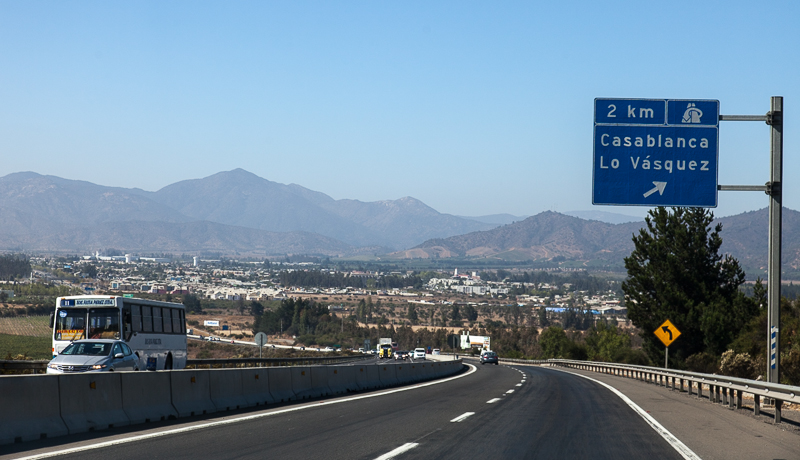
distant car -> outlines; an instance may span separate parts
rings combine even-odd
[[[130,371],[138,371],[139,357],[134,354],[128,345],[121,341],[110,339],[97,339],[95,340],[79,340],[71,343],[49,362],[45,371],[49,374],[59,374],[89,372]]]
[[[395,352],[394,356],[395,360],[404,360],[408,358],[409,354],[409,352],[404,350],[400,350],[400,351]]]
[[[432,355],[439,355],[441,354],[440,349],[433,349],[432,351]]]
[[[498,365],[499,362],[498,357],[496,353],[491,351],[485,351],[481,353],[480,358],[480,364],[484,364],[488,363]]]
[[[426,359],[426,352],[424,348],[417,348],[413,351],[412,355],[412,359],[422,359],[422,360]]]

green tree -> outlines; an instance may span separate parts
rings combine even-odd
[[[202,313],[202,309],[200,300],[196,295],[192,294],[184,294],[183,297],[182,302],[187,312]]]
[[[670,345],[670,357],[682,361],[691,355],[705,351],[717,355],[722,353],[742,328],[757,312],[757,305],[737,289],[745,280],[745,275],[737,260],[730,256],[719,255],[722,225],[718,224],[711,230],[714,214],[702,208],[674,208],[670,210],[660,207],[650,211],[645,220],[647,226],[632,238],[636,249],[625,260],[628,278],[622,285],[629,318],[641,331],[645,351],[656,362],[663,360],[664,347],[653,333],[667,318],[682,332],[681,337]]]
[[[418,314],[416,310],[416,308],[414,304],[410,304],[408,308],[407,315],[407,317],[410,321],[412,325],[416,325],[418,322]]]
[[[631,349],[631,343],[630,336],[614,327],[609,325],[604,322],[600,322],[594,327],[590,329],[585,339],[589,360],[593,361],[612,362],[620,362],[622,357]]]
[[[569,356],[569,350],[571,342],[562,328],[556,326],[552,326],[544,330],[539,337],[539,342],[542,352],[543,359],[561,358],[565,358]]]

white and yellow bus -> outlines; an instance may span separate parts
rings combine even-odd
[[[52,352],[54,358],[72,341],[83,339],[120,339],[125,341],[139,359],[139,369],[155,370],[174,369],[182,369],[186,366],[187,350],[185,311],[183,304],[117,296],[84,295],[78,296],[59,297],[50,323],[53,327]]]

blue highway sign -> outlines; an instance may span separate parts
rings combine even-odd
[[[593,190],[593,205],[679,206],[684,207],[717,207],[719,100],[618,99],[597,98],[595,102]]]

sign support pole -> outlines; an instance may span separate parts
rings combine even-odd
[[[769,202],[769,235],[768,292],[768,360],[767,381],[773,383],[779,383],[780,369],[780,347],[779,343],[780,325],[781,269],[782,200],[783,118],[783,96],[771,97],[771,109],[768,115],[768,123],[771,128],[771,173],[768,193],[770,197]]]
[[[667,369],[668,369],[668,347],[665,347],[665,363],[664,368]]]

